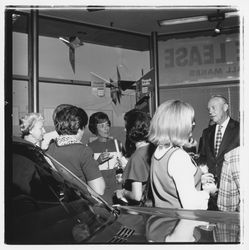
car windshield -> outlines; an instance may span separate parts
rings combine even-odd
[[[57,163],[51,163],[50,159],[45,156],[41,149],[34,146],[28,143],[18,142],[14,142],[12,151],[13,161],[12,165],[13,177],[12,182],[11,213],[10,233],[7,238],[9,242],[14,243],[64,243],[76,243],[83,242],[90,239],[101,228],[105,225],[116,219],[114,211],[108,204],[84,183]]]

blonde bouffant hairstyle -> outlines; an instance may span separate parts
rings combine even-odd
[[[149,136],[149,141],[156,145],[162,145],[183,146],[188,144],[189,139],[192,134],[192,127],[194,120],[194,111],[193,107],[189,104],[185,102],[178,100],[168,100],[160,105],[157,109],[152,119],[150,127]]]
[[[28,135],[34,126],[38,121],[44,121],[44,120],[43,116],[39,113],[29,113],[20,119],[19,120],[19,125],[21,133],[22,138],[23,138]]]

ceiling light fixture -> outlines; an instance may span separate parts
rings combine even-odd
[[[221,22],[218,22],[214,30],[216,34],[220,34],[221,32]]]
[[[224,20],[224,19],[233,17],[238,16],[238,12],[236,11],[237,12],[232,12],[222,13],[218,12],[217,14],[213,15],[201,16],[197,16],[181,18],[173,19],[159,20],[158,23],[160,26],[164,26],[180,24],[190,23],[208,21],[212,22],[215,21],[219,21]]]
[[[200,22],[209,20],[207,16],[196,16],[194,17],[180,18],[174,19],[170,19],[162,20],[158,21],[159,25],[162,26],[173,25],[187,23]]]
[[[16,19],[19,19],[21,15],[17,14],[12,14],[12,23],[14,23],[18,20]]]

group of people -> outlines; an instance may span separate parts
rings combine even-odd
[[[126,139],[125,145],[110,135],[111,122],[106,114],[102,112],[97,112],[91,115],[88,122],[88,116],[82,108],[67,104],[59,105],[55,110],[53,116],[55,131],[45,134],[42,115],[36,113],[28,114],[20,120],[20,128],[24,139],[40,147],[57,160],[90,186],[94,191],[111,203],[121,201],[131,205],[143,205],[144,199],[150,199],[153,206],[168,208],[203,209],[230,211],[239,211],[240,202],[239,179],[239,150],[240,140],[239,123],[231,118],[228,113],[229,106],[227,100],[222,96],[217,95],[211,97],[208,103],[209,116],[214,124],[203,130],[199,145],[198,152],[199,157],[194,160],[188,149],[197,144],[192,135],[195,124],[195,113],[193,107],[188,103],[178,100],[170,100],[163,103],[158,107],[152,118],[146,113],[136,109],[128,111],[124,116]],[[81,141],[87,124],[90,131],[94,134],[95,138],[85,145]]]

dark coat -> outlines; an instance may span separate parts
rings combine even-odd
[[[217,156],[215,158],[214,151],[214,145],[215,131],[216,125],[213,125],[203,130],[203,133],[200,142],[198,152],[200,155],[198,164],[199,163],[207,164],[209,168],[209,172],[213,174],[217,179],[218,187],[219,185],[221,171],[224,159],[224,154],[237,147],[240,145],[240,123],[230,118],[229,122],[227,126],[220,145],[219,151]]]

